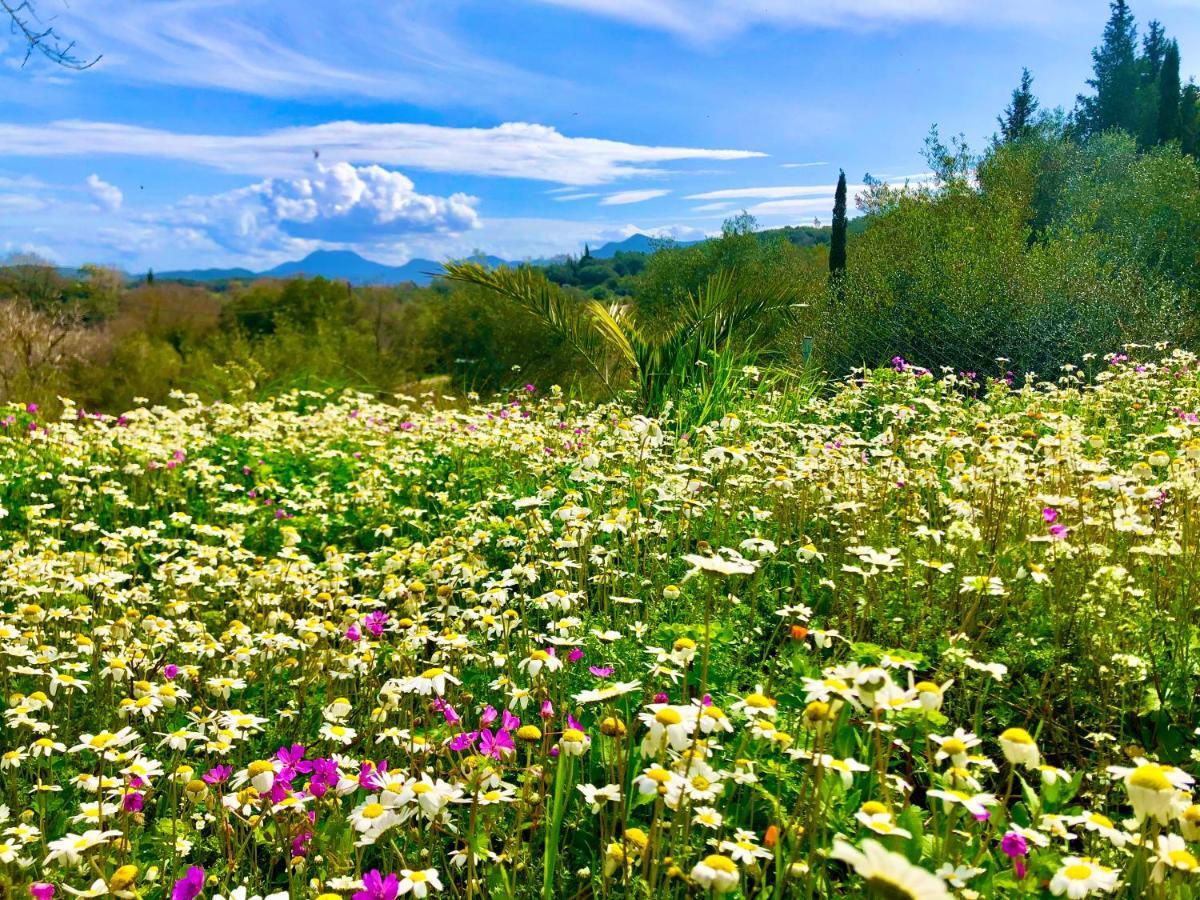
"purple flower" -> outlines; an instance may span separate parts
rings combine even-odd
[[[223,783],[231,776],[233,771],[231,766],[223,765],[217,765],[202,775],[202,778],[207,784],[215,786]]]
[[[171,896],[172,900],[193,900],[203,891],[205,878],[205,870],[196,866],[191,866],[184,877],[175,882]]]
[[[548,698],[541,703],[540,716],[546,720],[553,718],[554,714],[553,704]]]
[[[521,723],[521,719],[505,709],[502,714],[502,729],[514,731],[520,728]]]
[[[605,666],[601,667],[595,666],[589,666],[589,672],[593,675],[599,677],[608,677],[614,672],[614,668],[611,666]]]
[[[361,639],[362,635],[357,623],[355,623],[350,625],[345,634],[346,639],[352,642],[357,642]]]
[[[486,727],[491,725],[499,716],[499,712],[492,706],[488,704],[481,716],[481,724]]]
[[[38,882],[31,885],[29,891],[34,900],[51,900],[55,893],[55,889],[54,885],[43,882]]]
[[[485,728],[480,733],[480,754],[499,760],[507,752],[516,752],[510,732],[506,729],[501,729],[493,735],[490,729]]]
[[[123,795],[122,800],[122,807],[124,812],[137,812],[142,810],[144,806],[144,799],[143,794],[137,792],[131,792]]]
[[[364,890],[357,892],[353,895],[353,900],[394,900],[398,896],[399,880],[395,873],[389,873],[386,877],[376,868],[363,876]]]
[[[450,748],[457,752],[462,752],[472,748],[479,736],[479,732],[462,732],[454,737],[449,744]]]
[[[293,858],[306,856],[308,849],[308,845],[311,841],[313,837],[313,832],[309,831],[304,831],[292,839],[291,848],[291,855]]]
[[[1068,533],[1068,528],[1061,524],[1054,524],[1049,529],[1049,533],[1054,539],[1059,540],[1065,539]]]
[[[583,649],[576,647],[571,650],[568,655],[568,660],[573,663],[578,661],[583,658],[584,654]]]
[[[388,622],[388,614],[383,611],[375,611],[365,616],[362,622],[363,626],[376,638],[381,637]]]
[[[173,680],[179,674],[179,667],[174,664],[168,664],[161,670],[164,677],[169,680]]]
[[[1028,844],[1023,835],[1009,830],[1004,836],[1001,842],[1001,851],[1013,860],[1015,874],[1020,879],[1024,878],[1027,870],[1023,859],[1028,853]]]
[[[1042,517],[1047,524],[1051,524],[1055,522],[1058,516],[1058,513],[1056,509],[1052,507],[1047,507],[1042,510]]]
[[[660,692],[655,695],[654,700],[655,703],[668,703],[670,698],[668,694],[664,692]]]

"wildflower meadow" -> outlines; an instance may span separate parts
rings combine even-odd
[[[860,897],[1100,896],[1188,898],[1200,895],[1196,680],[1200,654],[1200,359],[1182,351],[1146,347],[1064,368],[1054,380],[924,370],[900,359],[806,399],[761,389],[718,420],[690,428],[613,403],[587,403],[533,384],[500,400],[433,395],[382,400],[350,392],[286,392],[270,402],[206,403],[187,393],[116,417],[70,405],[51,418],[32,404],[7,407],[0,436],[0,674],[6,706],[0,748],[0,896],[380,900],[399,898]]]

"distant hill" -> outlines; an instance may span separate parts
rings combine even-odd
[[[209,282],[248,280],[260,277],[281,278],[303,275],[350,282],[356,285],[380,285],[410,282],[420,286],[428,285],[441,270],[442,263],[419,257],[397,267],[371,260],[349,250],[318,250],[299,260],[286,262],[262,272],[255,272],[244,268],[180,270],[154,273],[158,280]],[[605,260],[612,259],[619,253],[651,255],[664,241],[642,233],[636,233],[620,241],[606,243],[590,251],[592,257]],[[828,242],[829,227],[795,226],[759,232],[764,240],[777,235],[802,246]],[[492,255],[480,255],[471,258],[492,267],[522,264]],[[571,258],[563,256],[556,258],[530,261],[532,265],[552,268]],[[664,242],[674,246],[688,246],[701,241]]]
[[[209,282],[260,278],[286,278],[301,275],[312,277],[321,276],[331,280],[348,281],[356,285],[378,285],[410,282],[420,285],[428,285],[434,276],[441,271],[442,263],[419,257],[399,266],[393,266],[368,259],[352,251],[344,250],[318,250],[299,260],[286,262],[265,271],[255,272],[244,268],[179,270],[154,273],[157,280]],[[478,258],[491,266],[514,264],[498,257],[487,255]]]

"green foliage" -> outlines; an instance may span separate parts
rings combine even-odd
[[[700,408],[706,416],[723,409],[723,397],[735,383],[730,374],[770,358],[772,347],[767,328],[786,314],[794,299],[794,290],[785,285],[760,285],[753,291],[739,291],[734,274],[721,270],[710,275],[701,289],[686,294],[676,306],[672,322],[645,320],[631,306],[604,306],[596,301],[575,299],[530,267],[518,269],[487,269],[477,263],[455,263],[446,265],[448,279],[484,288],[544,323],[576,353],[578,362],[612,394],[631,382],[640,408],[651,414],[661,411],[680,394],[698,390],[703,398]]]
[[[1200,176],[1194,163],[1169,144],[1140,155],[1132,138],[1111,133],[1079,147],[1060,137],[1044,135],[995,148],[976,162],[976,181],[966,178],[961,152],[934,148],[944,161],[944,180],[938,188],[877,191],[871,199],[869,228],[854,241],[842,300],[827,294],[817,299],[814,320],[822,362],[832,371],[883,363],[897,355],[932,368],[944,365],[967,371],[995,372],[1001,356],[1004,370],[1048,372],[1100,346],[1116,347],[1124,340],[1189,339],[1194,328],[1195,260],[1200,244]]]

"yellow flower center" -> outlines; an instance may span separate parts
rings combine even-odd
[[[1064,876],[1071,880],[1077,881],[1089,879],[1092,875],[1092,867],[1080,864],[1076,864],[1067,867],[1063,871]]]
[[[1000,739],[1006,741],[1013,743],[1027,745],[1032,745],[1035,743],[1032,737],[1026,730],[1019,728],[1009,728],[1000,735]]]
[[[968,749],[963,741],[956,738],[951,738],[943,742],[942,747],[942,751],[949,755],[956,755],[966,753]]]
[[[761,709],[769,708],[774,705],[771,699],[760,693],[751,693],[745,699],[745,704],[748,706]]]
[[[1162,767],[1156,764],[1148,763],[1136,768],[1129,777],[1129,785],[1155,791],[1167,791],[1171,789],[1170,781],[1166,778]]]
[[[1168,855],[1169,860],[1176,867],[1189,870],[1194,869],[1199,865],[1195,856],[1186,850],[1171,850]]]
[[[736,873],[737,869],[736,864],[729,858],[722,855],[715,854],[707,856],[704,860],[704,865],[712,870],[727,873]]]
[[[682,721],[682,716],[677,710],[670,708],[664,708],[656,713],[655,720],[659,723],[667,726],[680,724]]]
[[[374,802],[368,804],[363,808],[361,813],[362,817],[369,819],[376,819],[382,816],[386,811],[384,806],[380,803]]]

